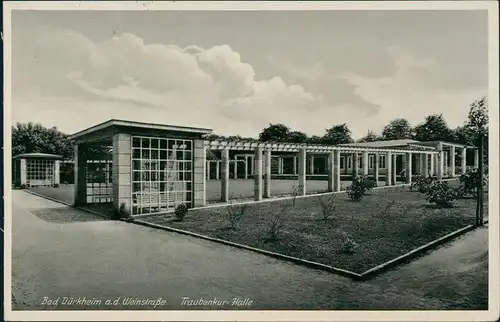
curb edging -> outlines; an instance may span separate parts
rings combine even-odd
[[[139,225],[163,230],[206,240],[251,251],[304,266],[329,272],[356,280],[360,281],[367,280],[389,269],[404,263],[422,255],[426,252],[436,248],[458,237],[479,227],[474,225],[468,225],[444,236],[434,240],[424,245],[414,249],[400,256],[367,270],[362,273],[358,273],[324,264],[287,255],[249,246],[217,238],[184,230],[136,219],[132,223]],[[489,222],[485,219],[484,224]]]
[[[248,250],[270,256],[271,257],[289,261],[306,266],[331,272],[336,273],[339,275],[346,276],[355,279],[359,279],[363,276],[357,273],[312,261],[269,251],[229,241],[208,236],[174,228],[157,224],[151,223],[137,219],[133,221],[133,223],[144,226],[160,229],[177,233],[194,237],[235,247]]]

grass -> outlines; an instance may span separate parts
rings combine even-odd
[[[335,194],[331,201],[335,206],[332,214],[325,219],[322,203],[328,204],[329,195],[320,197],[314,196],[292,200],[279,200],[272,202],[247,205],[243,214],[235,224],[228,221],[227,213],[237,211],[233,210],[228,211],[227,207],[195,210],[188,213],[184,221],[180,222],[169,216],[156,216],[143,218],[147,221],[235,242],[250,246],[318,262],[358,273],[365,271],[474,222],[475,214],[475,203],[473,199],[456,200],[455,207],[448,209],[440,209],[428,204],[423,194],[409,191],[407,187],[375,189],[358,202],[350,201],[344,193]],[[487,211],[487,195],[484,209]],[[317,198],[323,198],[321,203]]]

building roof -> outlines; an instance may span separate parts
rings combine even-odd
[[[409,144],[416,145],[420,144],[422,142],[410,139],[401,139],[399,140],[375,141],[371,142],[350,143],[342,144],[338,144],[341,146],[363,147],[377,148],[390,147],[408,146]]]
[[[13,159],[26,158],[36,158],[55,159],[63,159],[63,156],[59,155],[50,154],[42,153],[22,153],[24,154],[19,154],[15,156],[13,156]]]
[[[214,131],[212,129],[171,125],[150,123],[122,120],[112,119],[107,121],[88,128],[73,134],[68,137],[71,139],[76,139],[81,137],[108,129],[114,127],[121,127],[145,130],[156,131],[170,131],[184,133],[198,134],[202,135],[205,134],[210,134]]]

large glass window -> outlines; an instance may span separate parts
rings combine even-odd
[[[36,159],[26,159],[26,172],[27,180],[29,185],[52,185],[54,182],[54,160]]]
[[[112,161],[102,160],[88,160],[86,164],[86,174],[87,196],[87,203],[109,203],[113,201],[112,171]]]
[[[192,141],[187,140],[145,137],[132,137],[132,210],[134,215],[137,214],[156,213],[174,210],[177,205],[181,204],[185,204],[190,208],[192,196],[192,170],[193,166],[192,157]]]

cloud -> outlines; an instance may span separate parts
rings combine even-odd
[[[433,59],[419,59],[411,52],[396,46],[392,46],[387,49],[388,54],[392,56],[397,70],[392,74],[387,76],[375,78],[364,77],[356,73],[347,73],[339,77],[348,81],[355,88],[353,93],[368,102],[380,106],[380,112],[376,119],[371,123],[372,129],[380,129],[391,120],[397,117],[405,117],[414,125],[422,121],[427,115],[442,112],[450,127],[461,125],[467,118],[469,104],[487,94],[487,88],[470,88],[452,89],[448,88],[439,82],[439,67]]]
[[[335,124],[347,123],[356,138],[363,135],[370,129],[378,131],[394,117],[405,117],[413,123],[420,122],[427,115],[436,111],[443,112],[450,125],[457,125],[467,118],[468,104],[485,94],[481,88],[447,88],[445,83],[436,80],[441,76],[440,63],[432,59],[417,57],[411,52],[398,46],[389,47],[384,54],[393,60],[395,69],[382,76],[355,70],[348,72],[329,67],[328,61],[318,62],[309,67],[291,62],[283,62],[283,69],[276,68],[276,75],[258,79],[253,65],[245,60],[246,56],[226,44],[206,46],[192,45],[181,47],[174,45],[167,39],[151,43],[132,33],[117,34],[110,37],[92,39],[79,32],[47,26],[32,26],[15,30],[12,43],[13,121],[36,121],[48,126],[56,126],[67,132],[73,132],[111,118],[182,125],[210,127],[220,134],[255,136],[270,123],[282,123],[312,135],[323,135],[325,130]],[[450,69],[446,69],[446,77],[450,77]]]
[[[194,45],[183,48],[174,45],[156,44],[147,44],[138,36],[128,33],[117,35],[99,42],[95,42],[76,32],[44,27],[39,35],[26,34],[17,38],[18,44],[26,54],[16,66],[24,65],[32,73],[20,74],[14,83],[15,100],[26,107],[27,95],[26,88],[37,88],[38,94],[47,90],[44,95],[36,96],[40,103],[47,99],[50,92],[55,98],[63,91],[73,101],[89,101],[88,108],[82,106],[88,126],[104,120],[103,115],[117,114],[125,115],[123,108],[133,106],[155,116],[147,117],[143,115],[140,119],[164,119],[166,123],[176,121],[180,124],[192,125],[197,124],[216,128],[219,133],[238,133],[244,135],[256,135],[261,128],[271,121],[278,122],[313,109],[323,103],[321,99],[304,90],[300,85],[287,84],[278,76],[265,80],[257,80],[252,65],[243,62],[240,55],[227,45],[214,46],[206,49]],[[97,105],[108,110],[105,114],[95,113]],[[130,116],[136,118],[139,113],[131,112]],[[241,128],[249,129],[247,133],[240,133]],[[45,82],[47,74],[51,81]],[[67,91],[71,87],[71,96]]]

